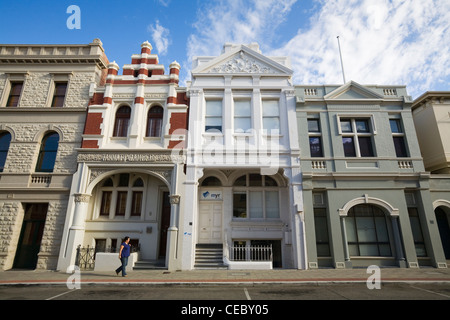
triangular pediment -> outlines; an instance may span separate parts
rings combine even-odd
[[[243,45],[241,45],[195,68],[192,72],[193,75],[233,74],[237,74],[241,75],[248,74],[280,75],[291,76],[293,72],[291,69],[274,60],[259,53]]]
[[[353,81],[351,81],[327,94],[324,98],[326,100],[377,100],[382,99],[385,97],[368,88]]]

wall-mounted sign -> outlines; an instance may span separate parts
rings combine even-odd
[[[204,190],[200,192],[200,200],[222,200],[222,191],[212,190]]]

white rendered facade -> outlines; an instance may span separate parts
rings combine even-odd
[[[225,261],[229,252],[226,248],[234,245],[251,246],[256,243],[272,244],[274,267],[293,268],[306,268],[301,178],[295,109],[295,93],[291,80],[292,72],[288,57],[269,58],[261,54],[258,44],[243,45],[225,44],[222,54],[217,57],[198,57],[193,61],[192,82],[187,86],[190,97],[189,136],[187,149],[183,236],[182,269],[192,269],[196,267],[195,257],[196,245],[223,244]]]

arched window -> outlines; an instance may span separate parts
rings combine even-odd
[[[48,132],[42,140],[36,167],[36,172],[53,172],[54,167],[58,148],[59,140],[59,135],[55,132]]]
[[[8,132],[1,132],[0,135],[0,172],[3,172],[4,166],[6,161],[7,155],[9,149],[11,138],[11,134]]]
[[[220,180],[217,177],[211,176],[204,179],[201,185],[204,186],[220,186],[222,185]]]
[[[160,137],[161,135],[162,128],[163,114],[163,108],[160,106],[154,106],[149,110],[148,115],[147,127],[146,136],[149,137]]]
[[[117,110],[116,115],[113,136],[116,137],[126,137],[128,133],[128,131],[129,123],[131,115],[131,108],[127,106],[122,106]]]
[[[392,256],[388,228],[386,221],[386,216],[380,207],[368,204],[360,204],[351,208],[346,219],[346,226],[348,241],[348,245],[350,256]]]
[[[278,185],[274,179],[268,176],[264,176],[257,174],[246,174],[236,179],[233,188],[233,218],[252,219],[280,219],[279,196],[279,190]]]

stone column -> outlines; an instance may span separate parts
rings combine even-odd
[[[75,264],[77,251],[77,247],[83,244],[83,242],[85,231],[85,223],[88,205],[91,195],[87,194],[75,194],[74,197],[75,206],[73,219],[71,227],[69,229],[69,233],[66,251],[67,252],[66,256],[68,259],[68,265],[67,272],[73,272]]]
[[[177,238],[178,240],[178,227],[176,222],[178,219],[178,212],[179,208],[180,196],[178,195],[170,195],[171,213],[170,222],[170,226],[168,229],[167,243],[167,247],[169,250],[166,256],[166,265],[168,268],[168,270],[173,270],[175,267],[175,261],[178,257]]]

